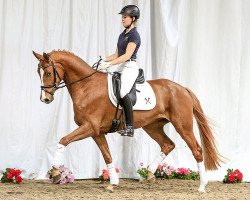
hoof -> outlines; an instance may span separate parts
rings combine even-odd
[[[153,175],[149,176],[148,176],[146,180],[148,181],[146,182],[153,183],[154,183],[156,179],[157,178]]]
[[[54,177],[55,176],[59,175],[60,173],[59,169],[58,169],[54,167],[53,167],[50,172],[50,176]]]
[[[206,193],[205,188],[203,187],[199,187],[198,190],[198,192],[202,193]]]
[[[53,167],[53,168],[50,172],[50,178],[52,179],[52,183],[57,184],[60,182],[61,174],[59,170],[59,169]]]
[[[54,184],[58,184],[59,183],[61,178],[61,174],[57,175],[53,177],[52,178],[52,183]]]
[[[110,184],[109,186],[105,188],[105,191],[108,192],[113,193],[114,192],[114,188],[117,188],[119,186]]]

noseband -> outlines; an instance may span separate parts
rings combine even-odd
[[[50,64],[48,66],[44,67],[39,63],[38,65],[38,69],[44,69],[48,67],[52,67],[53,69],[53,84],[51,85],[47,85],[41,86],[41,91],[48,93],[53,96],[56,90],[64,87],[67,86],[74,84],[92,76],[93,75],[98,72],[97,70],[100,63],[101,59],[92,66],[96,71],[78,80],[70,82],[71,83],[66,83],[63,81],[62,80],[57,70],[51,57],[49,57]],[[56,84],[57,77],[59,78],[59,82],[58,87]],[[49,88],[53,88],[55,89],[51,92],[46,89],[51,89]]]

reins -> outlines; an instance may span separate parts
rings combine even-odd
[[[58,89],[63,88],[63,87],[71,85],[81,81],[90,77],[99,71],[97,71],[97,70],[99,66],[101,59],[99,61],[93,64],[92,68],[96,70],[95,72],[91,73],[91,74],[84,77],[78,80],[70,82],[71,83],[65,83],[64,81],[58,84],[60,85],[56,87]],[[61,84],[65,84],[61,86],[60,86]]]

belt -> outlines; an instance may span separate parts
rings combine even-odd
[[[128,62],[132,61],[136,62],[136,59],[130,59],[125,62]]]

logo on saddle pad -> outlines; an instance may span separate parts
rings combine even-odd
[[[151,104],[150,99],[150,97],[146,98],[145,99],[147,105],[148,103]]]
[[[136,101],[134,107],[133,105],[133,110],[150,110],[154,108],[156,104],[156,98],[153,90],[150,84],[146,81],[144,83],[140,84],[136,84]],[[108,74],[108,92],[110,100],[115,107],[117,106],[117,99],[114,93],[113,88],[112,75]],[[119,108],[121,109],[120,105]]]

